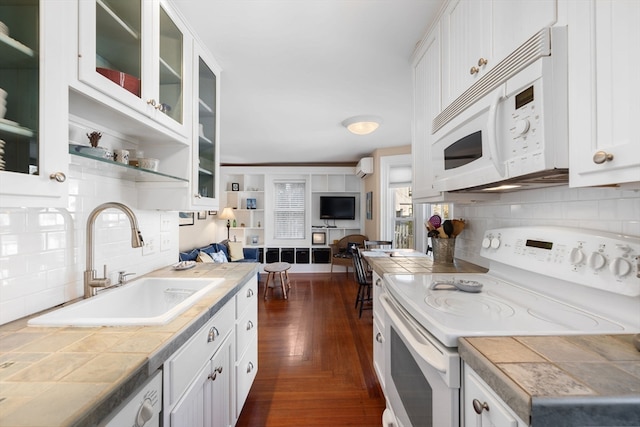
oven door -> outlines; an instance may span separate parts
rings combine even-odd
[[[384,294],[379,298],[385,312],[385,369],[385,396],[396,421],[396,427],[459,427],[460,359],[456,349],[444,347],[425,330],[388,295]]]

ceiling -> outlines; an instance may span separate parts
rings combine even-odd
[[[440,7],[442,0],[172,0],[176,6],[222,68],[220,121],[221,159],[222,164],[330,164],[353,163],[379,148],[409,145],[411,141],[412,96],[411,55]],[[340,124],[344,120],[355,115],[378,115],[384,121],[377,131],[367,136],[353,135]]]

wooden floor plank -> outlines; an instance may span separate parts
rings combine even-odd
[[[345,426],[380,427],[385,402],[372,365],[372,312],[366,310],[360,319],[354,305],[357,285],[350,274],[292,274],[288,301],[284,300],[280,289],[270,290],[266,301],[260,298],[258,309],[258,327],[259,370],[238,422],[238,427],[323,426]],[[259,295],[263,296],[265,279],[261,277]]]

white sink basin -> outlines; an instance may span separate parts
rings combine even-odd
[[[203,295],[223,282],[223,278],[208,279],[198,278],[142,278],[119,287],[105,291],[96,296],[53,311],[28,321],[28,325],[35,326],[103,326],[160,325],[168,323],[196,302]]]

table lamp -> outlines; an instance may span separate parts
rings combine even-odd
[[[229,240],[230,230],[231,225],[230,220],[235,219],[235,216],[231,207],[225,207],[222,211],[219,217],[220,219],[227,220],[227,225],[226,223],[227,231],[227,240]]]

